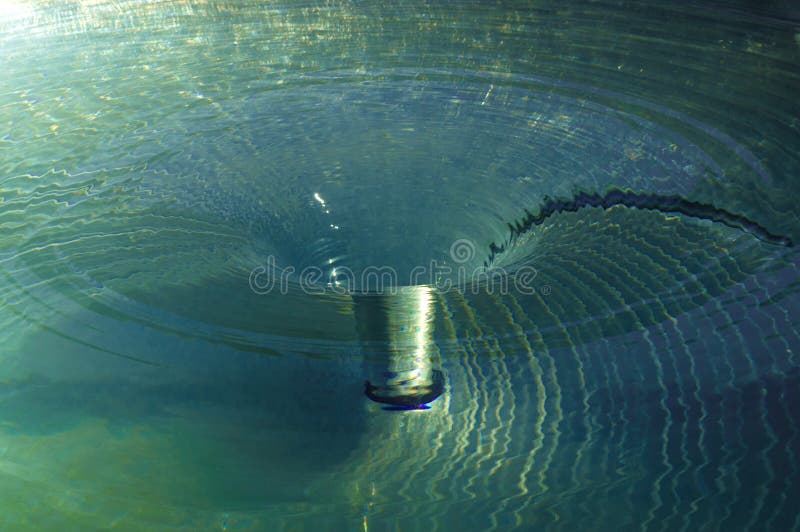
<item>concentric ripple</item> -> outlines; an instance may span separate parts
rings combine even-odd
[[[800,15],[787,1],[756,10],[745,3],[675,6],[652,2],[393,3],[152,0],[37,2],[14,0],[0,5],[0,441],[2,516],[6,526],[266,529],[329,526],[345,529],[800,530],[800,461],[799,260],[800,104]],[[365,379],[412,385],[427,375],[445,376],[444,394],[425,411],[387,412],[363,396]],[[373,281],[409,287],[370,300]]]

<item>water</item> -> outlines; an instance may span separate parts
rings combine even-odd
[[[0,522],[3,529],[149,529],[260,530],[297,529],[800,530],[800,409],[798,257],[799,224],[800,122],[800,13],[792,3],[523,2],[500,5],[466,3],[91,1],[12,1],[0,5]],[[428,410],[395,411],[365,397],[364,380],[407,394],[433,389],[440,370],[445,386]],[[622,190],[655,200],[655,211],[631,205],[556,210],[536,224],[527,223],[547,206]],[[688,212],[670,210],[666,197],[694,205]],[[383,295],[352,293],[389,286]]]

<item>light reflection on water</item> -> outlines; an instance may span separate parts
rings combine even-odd
[[[626,188],[642,194],[675,195],[745,217],[775,234],[800,239],[794,177],[800,169],[796,92],[800,16],[778,2],[756,12],[708,3],[687,9],[642,2],[627,5],[536,2],[501,7],[467,3],[442,4],[121,1],[5,2],[0,10],[0,264],[0,474],[2,521],[6,527],[222,528],[232,530],[293,528],[602,529],[800,528],[791,500],[798,498],[798,260],[795,248],[772,245],[743,230],[692,217],[620,206],[556,214],[517,237],[494,262],[511,272],[530,266],[529,292],[459,285],[456,271],[478,269],[521,219],[550,199]],[[433,263],[451,267],[450,290],[430,281],[394,296],[353,296],[333,290],[308,294],[294,278],[283,290],[255,293],[250,274],[270,257],[282,268],[363,271],[370,267],[392,267],[400,280]],[[430,387],[436,370],[445,376],[443,394],[425,411],[388,412],[364,396],[365,381],[419,391]],[[467,255],[453,254],[457,242],[470,243]]]

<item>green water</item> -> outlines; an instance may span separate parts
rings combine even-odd
[[[800,304],[797,249],[759,239],[752,226],[800,242],[800,103],[800,13],[792,3],[703,2],[675,5],[653,2],[321,2],[96,0],[63,2],[10,0],[0,8],[0,528],[60,530],[799,530],[800,485]],[[549,199],[621,189],[709,205],[749,221],[740,227],[673,212],[619,206],[556,213],[510,242],[492,264],[510,275],[510,289],[465,283],[458,273],[478,271],[518,222]],[[427,411],[389,411],[364,396],[364,380],[378,378],[408,363],[443,370],[446,389]],[[398,284],[429,285],[367,305],[325,283],[334,272],[362,272],[390,266]],[[284,289],[258,290],[252,274],[269,262],[295,270]],[[307,291],[298,272],[318,267],[324,282]]]

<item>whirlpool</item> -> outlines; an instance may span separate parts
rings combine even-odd
[[[800,531],[800,12],[793,0],[660,2],[653,0],[429,0],[3,0],[0,11],[0,528],[7,530],[725,530]]]

